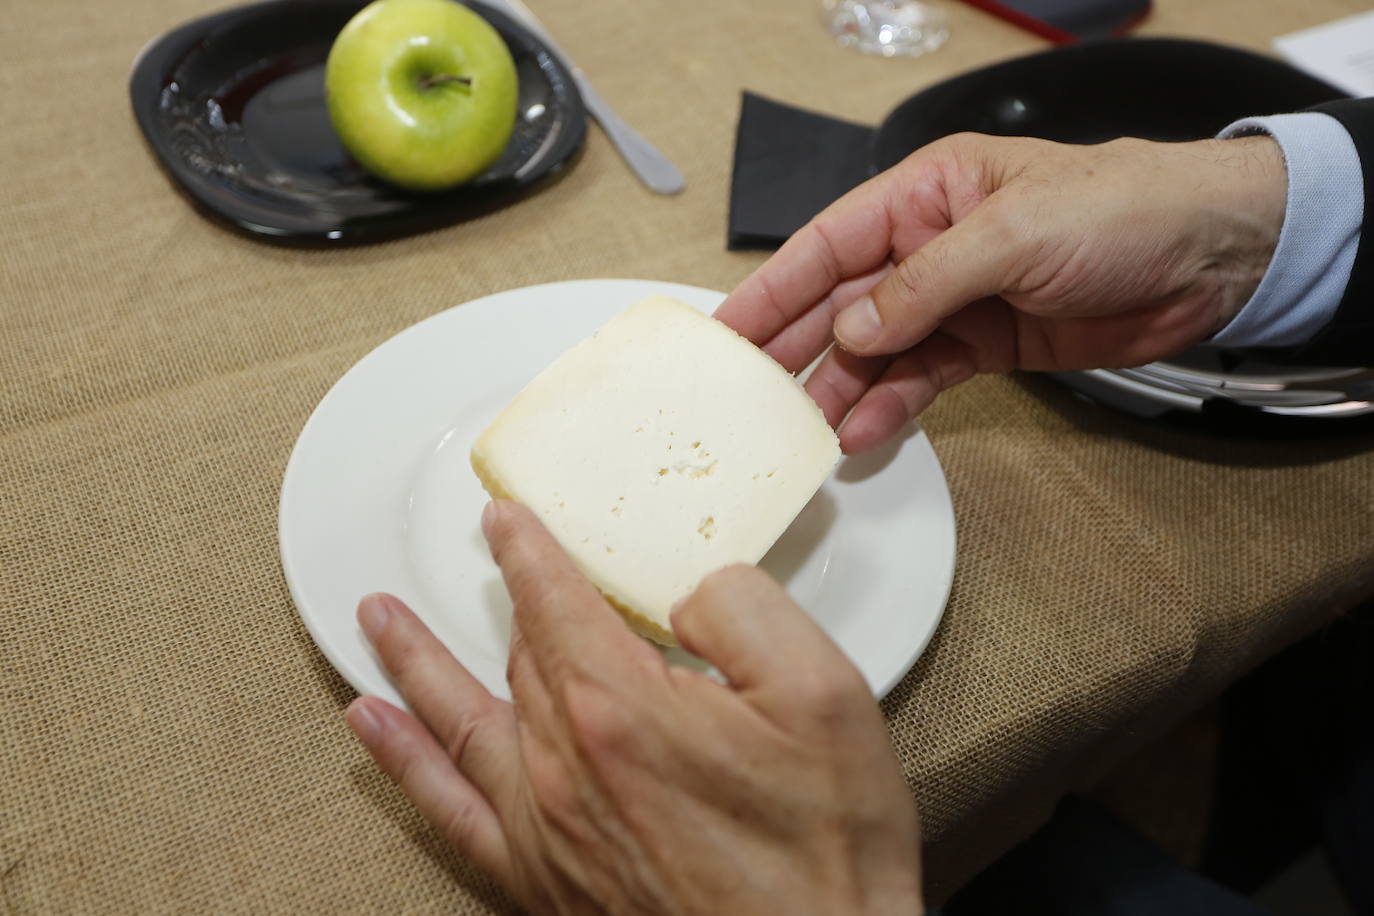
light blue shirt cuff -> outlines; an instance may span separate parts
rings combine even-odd
[[[1334,315],[1348,283],[1357,252],[1364,209],[1364,192],[1360,158],[1347,130],[1335,119],[1322,113],[1308,112],[1242,119],[1230,125],[1218,135],[1225,139],[1264,132],[1275,139],[1281,148],[1286,165],[1288,180],[1285,216],[1275,252],[1256,292],[1231,321],[1209,340],[1211,345],[1234,348],[1295,346],[1311,339]]]

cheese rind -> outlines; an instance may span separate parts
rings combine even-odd
[[[472,467],[490,495],[518,501],[530,508],[636,632],[667,645],[675,644],[668,613],[675,601],[691,592],[705,575],[732,563],[757,563],[829,475],[840,455],[838,441],[815,403],[790,374],[755,346],[715,319],[670,298],[653,297],[630,307],[559,358],[532,380],[479,438],[471,452]]]

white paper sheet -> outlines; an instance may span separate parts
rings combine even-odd
[[[1273,42],[1275,49],[1293,65],[1356,96],[1374,96],[1374,12],[1366,12],[1276,38]]]

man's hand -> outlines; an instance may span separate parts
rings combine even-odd
[[[888,741],[884,721],[862,676],[811,619],[766,574],[734,566],[708,577],[672,614],[673,628],[683,645],[714,664],[729,684],[665,663],[660,653],[631,633],[530,512],[511,502],[494,502],[485,512],[482,525],[516,607],[508,673],[514,703],[497,700],[458,663],[412,612],[391,596],[370,596],[360,604],[358,620],[416,717],[375,698],[359,698],[346,719],[378,763],[450,842],[537,913],[920,913],[918,815]]]
[[[1169,144],[1127,139],[1086,147],[966,134],[935,142],[845,196],[811,221],[729,296],[715,314],[796,373],[837,341],[806,385],[840,435],[845,452],[858,453],[879,445],[930,404],[939,392],[980,372],[1135,366],[1177,353],[1218,331],[1248,300],[1264,274],[1277,242],[1285,211],[1286,174],[1278,144],[1265,137]]]

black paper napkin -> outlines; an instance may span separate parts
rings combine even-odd
[[[873,174],[869,162],[873,129],[770,100],[745,91],[742,100],[733,165],[727,246],[732,250],[776,248],[826,206]]]

